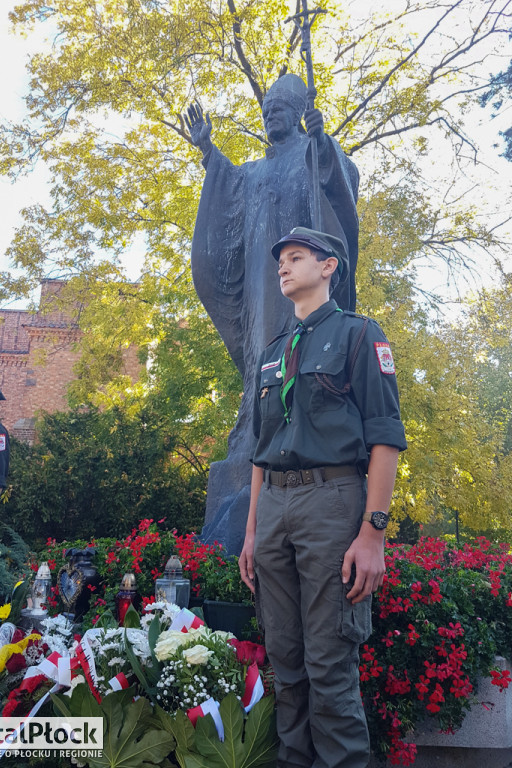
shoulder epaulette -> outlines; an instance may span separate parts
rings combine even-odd
[[[348,315],[352,317],[354,317],[365,320],[369,320],[370,319],[366,316],[356,312],[349,310],[342,310],[343,314]]]

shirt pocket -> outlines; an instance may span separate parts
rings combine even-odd
[[[300,373],[308,383],[309,391],[309,405],[312,411],[334,410],[340,406],[340,401],[343,396],[338,390],[342,389],[345,383],[346,376],[345,371],[347,353],[337,352],[335,353],[323,353],[315,357],[302,360],[300,364]]]
[[[284,414],[284,408],[280,396],[280,391],[282,380],[282,376],[277,377],[275,373],[280,373],[280,368],[275,368],[262,372],[260,377],[259,400],[261,419],[265,420],[282,418]]]

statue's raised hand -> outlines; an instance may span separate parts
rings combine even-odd
[[[212,124],[210,118],[209,113],[206,114],[206,122],[203,116],[203,110],[197,102],[188,107],[186,115],[183,116],[190,133],[191,139],[194,145],[200,148],[205,156],[213,147],[210,136],[212,129]]]

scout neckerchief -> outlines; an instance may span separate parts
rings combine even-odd
[[[288,340],[281,362],[281,370],[283,381],[280,391],[280,395],[284,410],[284,417],[287,423],[291,421],[289,416],[293,398],[293,391],[297,375],[300,353],[299,342],[302,336],[306,332],[306,328],[303,322],[299,322],[292,335]]]

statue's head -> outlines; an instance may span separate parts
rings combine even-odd
[[[278,79],[271,87],[265,96],[262,109],[266,133],[271,143],[284,141],[298,126],[307,104],[307,89],[302,79],[295,74],[286,74]]]

